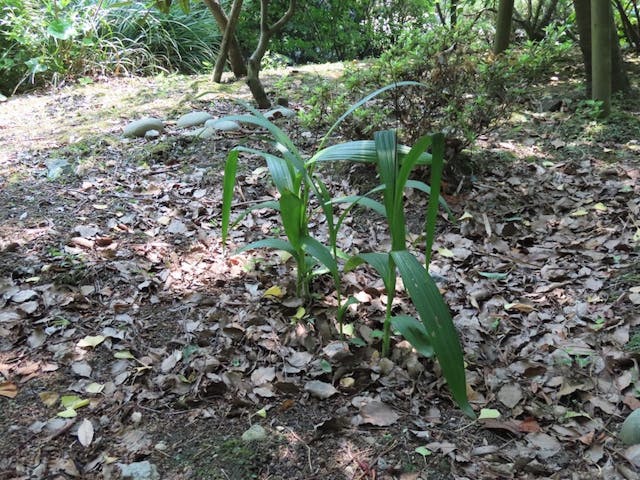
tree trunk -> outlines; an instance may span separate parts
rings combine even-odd
[[[231,8],[226,27],[220,47],[214,70],[213,77],[214,82],[220,83],[222,75],[230,47],[231,39],[235,37],[235,32],[239,17],[243,1],[244,0],[234,0]]]
[[[609,116],[611,109],[611,93],[612,81],[611,30],[612,18],[609,0],[591,0],[591,20],[592,50],[592,99],[597,100],[602,102],[602,117]]]
[[[244,57],[241,52],[237,38],[234,34],[229,41],[228,59],[232,70],[236,78],[244,77],[247,73],[247,69]],[[227,30],[228,19],[224,11],[218,1],[214,0],[204,0],[204,1],[214,17],[221,33],[223,33]]]
[[[579,36],[579,42],[585,66],[586,76],[586,90],[587,96],[591,97],[592,93],[592,49],[591,26],[591,7],[590,0],[573,0]],[[610,31],[611,41],[607,43],[611,49],[611,85],[612,93],[629,91],[630,85],[622,57],[617,36],[617,32],[613,22],[613,18],[611,14],[609,17],[611,24]]]
[[[496,33],[494,47],[494,52],[496,55],[501,53],[507,49],[510,41],[512,20],[514,5],[514,0],[500,0],[498,10],[496,25]]]
[[[269,27],[268,22],[268,10],[269,0],[260,0],[261,9],[260,14],[260,34],[257,46],[249,59],[247,63],[248,71],[246,82],[259,108],[269,108],[271,104],[267,96],[259,76],[261,61],[267,50],[270,38],[276,33],[281,30],[293,15],[295,11],[297,0],[289,0],[289,6],[287,10],[279,20]]]

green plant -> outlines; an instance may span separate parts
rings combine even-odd
[[[351,269],[362,263],[369,263],[382,278],[388,298],[384,325],[382,355],[389,355],[391,324],[424,355],[437,357],[454,399],[467,415],[474,415],[467,398],[465,374],[461,347],[448,307],[428,271],[407,248],[404,206],[404,191],[406,187],[418,189],[430,194],[425,223],[426,243],[426,264],[429,265],[438,208],[440,179],[444,160],[444,135],[422,136],[411,149],[398,144],[395,130],[377,132],[373,141],[354,141],[323,148],[306,161],[286,134],[256,110],[248,106],[254,115],[230,115],[229,119],[252,124],[265,128],[275,138],[278,155],[244,147],[237,147],[229,153],[225,167],[222,214],[222,240],[226,241],[230,224],[231,206],[239,153],[244,152],[261,156],[265,159],[272,179],[280,195],[279,199],[258,204],[249,210],[268,207],[278,209],[287,239],[275,238],[262,239],[242,247],[240,251],[263,247],[279,249],[290,253],[297,264],[297,294],[308,295],[314,263],[319,263],[332,275],[338,298],[338,320],[342,329],[342,318],[347,307],[356,300],[350,298],[343,304],[341,300],[338,259],[346,257],[337,250],[337,236],[344,219],[355,205],[365,206],[383,215],[387,221],[392,243],[390,252],[361,253],[347,260],[345,269]],[[340,160],[374,163],[378,168],[382,184],[364,195],[333,199],[326,187],[313,173],[315,165],[320,162],[331,162]],[[328,248],[311,236],[308,228],[311,193],[317,197],[329,228]],[[408,316],[393,316],[391,308],[395,293],[396,271],[400,276],[421,320]],[[415,165],[432,163],[431,185],[408,179]],[[320,147],[342,120],[361,105],[387,90],[400,85],[391,85],[375,91],[352,106],[329,130]],[[350,207],[336,219],[332,205],[340,202],[350,203]],[[377,191],[383,194],[383,203],[371,198]],[[403,82],[402,86],[416,86],[415,82]],[[430,146],[433,153],[425,153]]]
[[[433,243],[438,206],[440,181],[444,160],[444,135],[422,136],[408,153],[401,155],[395,130],[376,132],[373,148],[359,156],[359,161],[373,161],[377,166],[382,184],[363,196],[354,196],[331,200],[335,202],[346,202],[366,206],[383,215],[386,220],[391,238],[391,251],[361,253],[348,260],[345,270],[351,269],[362,263],[370,264],[382,278],[387,295],[387,301],[383,334],[382,356],[388,355],[390,348],[390,337],[392,324],[421,354],[437,357],[455,400],[466,413],[473,416],[466,394],[466,384],[462,352],[449,310],[435,283],[424,266],[407,248],[404,206],[404,188],[415,188],[430,194],[425,223],[426,243],[426,266],[430,261],[430,254]],[[395,294],[396,272],[399,272],[408,293],[422,321],[406,315],[392,316],[392,305]],[[410,173],[418,163],[431,163],[431,187],[421,182],[409,180]],[[315,161],[333,160],[337,153],[330,148],[316,154]],[[370,195],[381,190],[383,197],[382,203],[372,199]],[[430,146],[432,150],[431,156],[424,153]]]

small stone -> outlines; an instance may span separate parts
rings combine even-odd
[[[207,120],[205,123],[205,127],[216,130],[227,131],[238,131],[241,127],[237,122],[229,120],[219,119],[213,120]]]
[[[304,389],[308,392],[313,396],[320,399],[326,399],[332,396],[338,392],[336,388],[331,384],[315,380],[314,381],[310,381],[305,384]]]
[[[218,133],[214,129],[206,127],[202,127],[195,130],[189,132],[185,134],[187,136],[197,138],[205,139],[210,138]]]
[[[622,424],[620,432],[619,437],[623,444],[628,445],[635,445],[640,443],[640,409],[637,409],[632,412],[629,415]]]
[[[280,118],[290,118],[295,117],[296,114],[294,110],[288,108],[282,107],[278,107],[267,112],[263,115],[269,120],[272,120]]]
[[[258,424],[254,424],[247,430],[242,434],[241,438],[244,442],[259,441],[265,440],[267,437],[267,432],[262,426]]]
[[[164,129],[164,125],[162,121],[156,118],[151,117],[147,117],[139,120],[134,121],[130,123],[124,128],[123,135],[130,138],[137,137],[144,137],[147,132],[151,130],[156,130],[161,133]]]
[[[9,99],[5,96],[1,94],[0,95],[0,102],[4,102],[8,100]]]
[[[121,471],[121,475],[123,479],[140,480],[159,480],[160,476],[156,466],[148,461],[143,461],[139,462],[135,462],[130,464],[118,464]]]
[[[160,132],[158,130],[152,129],[153,130],[149,130],[145,133],[144,138],[149,139],[154,139],[159,137],[160,136]]]
[[[176,126],[180,128],[185,128],[202,125],[213,116],[206,112],[202,111],[194,111],[181,116],[177,121]]]
[[[139,423],[141,421],[142,417],[142,416],[141,412],[137,411],[136,411],[131,414],[131,421],[135,424]]]

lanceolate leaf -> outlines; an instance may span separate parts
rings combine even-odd
[[[438,200],[440,193],[441,180],[444,162],[444,152],[445,148],[444,141],[444,135],[440,133],[433,135],[432,140],[431,190],[431,195],[429,199],[426,216],[425,225],[426,240],[425,253],[427,270],[429,267],[435,234],[435,226],[437,218],[438,204]]]
[[[401,315],[401,316],[392,317],[391,324],[394,329],[400,332],[405,339],[421,354],[426,357],[432,357],[434,353],[433,347],[429,341],[428,333],[423,323],[413,317]]]
[[[471,417],[475,416],[467,398],[466,389],[466,382],[462,350],[460,346],[459,339],[448,308],[441,295],[435,283],[421,264],[409,251],[393,251],[391,255],[399,271],[405,286],[428,333],[430,342],[438,359],[454,399],[463,411]]]
[[[355,195],[351,195],[353,196],[342,197],[331,200],[329,203],[351,203],[353,206],[360,205],[371,209],[383,217],[386,217],[386,212],[384,206],[379,202],[375,200],[369,198],[365,196]]]
[[[357,255],[354,259],[349,261],[345,267],[345,271],[347,271],[347,266],[357,265],[363,262],[367,263],[373,267],[376,270],[383,280],[388,294],[393,290],[395,290],[395,272],[390,271],[389,253],[374,252],[372,253],[364,253]]]
[[[337,262],[336,261],[329,250],[322,243],[311,237],[307,236],[302,239],[303,248],[306,252],[317,260],[329,270],[336,284],[339,284],[340,279]]]
[[[300,198],[298,198],[295,194],[288,190],[281,191],[280,205],[280,209],[283,225],[287,238],[295,250],[300,250],[302,239],[306,232],[306,225],[303,225],[304,210],[305,206]]]
[[[337,144],[326,148],[316,153],[306,164],[311,164],[322,161],[346,161],[362,163],[376,163],[377,157],[375,142],[371,140],[363,140]],[[397,145],[398,154],[401,161],[410,150],[409,146],[401,145]],[[423,165],[428,165],[431,161],[431,155],[427,153],[422,153],[419,158],[418,164]]]
[[[231,205],[237,169],[238,151],[232,150],[228,155],[225,167],[223,183],[222,212],[221,211],[222,221],[221,232],[223,245],[226,240],[228,233],[230,218]]]

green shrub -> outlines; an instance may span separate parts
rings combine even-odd
[[[220,38],[210,13],[201,5],[197,6],[187,15],[176,5],[167,16],[146,6],[146,2],[137,1],[125,3],[115,0],[97,2],[90,0],[5,0],[0,12],[0,83],[5,94],[48,83],[57,84],[63,79],[73,79],[84,75],[123,73],[133,74],[154,73],[164,70],[192,73],[205,70],[213,61]]]
[[[322,126],[331,124],[345,104],[349,104],[364,92],[396,81],[409,80],[418,81],[427,86],[393,91],[368,105],[367,109],[342,124],[342,133],[348,136],[366,138],[379,129],[399,127],[403,143],[412,143],[425,131],[441,131],[445,133],[448,146],[454,149],[454,154],[506,116],[507,103],[518,101],[532,82],[539,81],[567,51],[571,44],[561,41],[561,33],[552,33],[542,42],[527,42],[496,58],[491,54],[488,44],[478,41],[479,33],[469,25],[460,25],[453,29],[443,26],[434,26],[428,31],[405,30],[400,36],[397,43],[377,59],[370,62],[354,62],[348,66],[340,84],[325,82],[310,88],[306,95],[310,100],[309,110],[301,118],[309,126]]]

